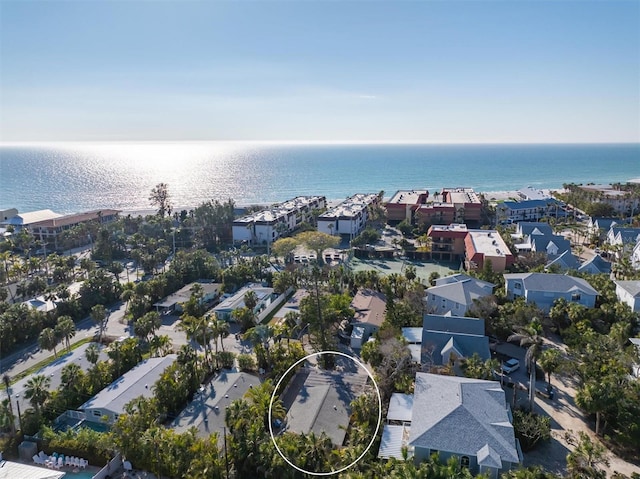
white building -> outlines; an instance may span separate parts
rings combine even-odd
[[[262,287],[260,284],[249,284],[238,290],[234,295],[224,299],[212,310],[216,316],[218,320],[231,321],[233,318],[232,313],[236,310],[245,307],[245,294],[251,290],[256,294],[257,303],[254,309],[254,314],[258,314],[269,306],[275,297],[273,288]]]
[[[640,312],[640,281],[636,280],[634,281],[613,281],[616,285],[616,295],[619,301],[629,306],[633,312]]]
[[[348,198],[338,205],[318,217],[317,231],[332,235],[349,235],[351,239],[356,236],[365,228],[368,217],[368,207],[378,202],[380,197],[376,194],[357,194]]]
[[[296,229],[303,222],[311,223],[313,219],[312,211],[326,208],[326,200],[324,196],[300,196],[249,215],[244,216],[235,220],[232,225],[232,236],[235,243],[246,242],[250,245],[269,245],[279,238],[288,234]]]

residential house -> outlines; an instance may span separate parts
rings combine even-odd
[[[463,261],[465,252],[465,238],[468,232],[467,225],[454,223],[449,225],[434,225],[430,226],[427,232],[427,236],[431,239],[431,255],[434,260],[449,261]]]
[[[224,446],[224,435],[220,433],[226,425],[225,420],[225,412],[232,402],[240,399],[246,394],[248,390],[260,384],[261,380],[258,376],[244,372],[236,372],[223,369],[214,379],[200,388],[193,399],[180,413],[170,425],[179,435],[195,428],[197,436],[207,438],[216,432],[220,451]]]
[[[360,289],[351,302],[351,307],[355,312],[351,323],[353,327],[352,339],[351,343],[353,347],[359,348],[366,340],[380,328],[385,318],[386,306],[386,298],[383,294],[370,289]]]
[[[557,255],[547,255],[549,260],[545,266],[545,271],[556,271],[565,272],[569,270],[577,270],[580,266],[578,259],[572,254],[570,250],[567,250]]]
[[[385,205],[387,220],[388,223],[393,225],[405,221],[413,225],[415,213],[419,206],[426,203],[429,196],[429,190],[398,190]]]
[[[260,211],[237,218],[232,225],[232,235],[234,243],[240,243],[245,242],[250,245],[269,245],[278,239],[292,232],[304,222],[313,223],[314,219],[313,215],[314,210],[320,210],[326,208],[326,198],[322,196],[300,196],[284,202],[273,205]]]
[[[157,311],[167,314],[173,312],[181,313],[183,310],[182,304],[189,301],[195,285],[199,285],[202,291],[203,296],[200,300],[201,305],[213,302],[219,297],[222,290],[222,284],[205,281],[197,281],[187,285],[158,302],[153,304]]]
[[[177,355],[172,354],[159,358],[150,358],[143,361],[109,385],[78,408],[86,414],[86,421],[103,424],[112,425],[125,410],[125,405],[137,397],[151,398],[153,394],[153,386],[165,370],[177,359]]]
[[[343,235],[348,235],[351,239],[358,235],[365,228],[368,218],[368,211],[369,207],[378,203],[380,199],[378,194],[357,194],[348,198],[338,205],[322,214],[317,218],[317,231],[332,235],[336,234]]]
[[[640,312],[640,280],[628,281],[621,281],[615,280],[616,288],[616,295],[619,301],[629,306],[633,312]]]
[[[621,258],[627,256],[627,254],[631,254],[637,243],[640,242],[640,228],[623,227],[613,226],[608,231],[605,242],[614,250],[617,258]]]
[[[629,340],[634,347],[636,352],[636,361],[632,365],[632,373],[635,378],[640,378],[640,338],[630,338]]]
[[[515,238],[526,238],[531,236],[540,235],[554,235],[553,230],[550,224],[545,222],[523,222],[518,223],[516,227],[516,233],[512,236]]]
[[[592,309],[595,305],[596,298],[599,293],[584,279],[561,274],[539,273],[515,273],[513,274],[504,274],[506,294],[508,298],[512,300],[522,296],[529,303],[535,303],[538,308],[548,313],[556,300],[562,298],[569,302],[581,304]]]
[[[617,226],[621,219],[615,218],[596,218],[590,217],[587,226],[587,230],[589,234],[592,238],[597,237],[599,242],[606,238],[608,232],[612,226]]]
[[[429,314],[424,316],[421,347],[421,362],[427,370],[434,366],[440,366],[455,363],[456,359],[468,358],[477,353],[483,361],[490,358],[489,341],[485,333],[485,324],[483,319],[448,315],[435,315]]]
[[[457,274],[450,276],[437,279],[435,286],[428,288],[425,295],[426,310],[431,313],[440,314],[446,314],[448,313],[462,317],[473,304],[474,300],[493,294],[493,289],[495,285],[463,274]]]
[[[630,260],[632,264],[635,269],[640,269],[640,238],[639,238],[634,247],[632,251],[630,256]]]
[[[483,270],[486,261],[490,261],[493,272],[503,272],[514,263],[515,258],[506,244],[498,232],[494,230],[470,230],[465,238],[465,266],[467,270]]]
[[[610,262],[602,258],[599,254],[595,254],[588,260],[584,262],[578,267],[577,271],[581,273],[596,274],[605,274],[610,275],[612,270],[612,266]]]
[[[461,467],[468,468],[472,474],[482,473],[497,479],[501,473],[517,467],[522,463],[523,458],[519,443],[515,437],[511,412],[503,390],[498,382],[451,376],[436,375],[418,372],[416,376],[414,398],[393,397],[394,407],[389,409],[393,415],[384,426],[379,457],[394,457],[401,459],[404,446],[417,463],[426,460],[436,452],[444,463],[451,457],[456,457]],[[409,409],[411,413],[411,423],[406,422]]]
[[[218,320],[233,321],[232,313],[236,310],[245,307],[245,296],[247,292],[252,291],[256,294],[257,303],[254,309],[254,314],[258,314],[269,306],[275,298],[274,289],[272,288],[264,287],[260,284],[253,284],[249,283],[232,295],[222,299],[220,303],[212,309]]]

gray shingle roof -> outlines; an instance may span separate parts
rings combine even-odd
[[[426,290],[428,295],[434,295],[462,305],[471,306],[474,300],[492,294],[493,284],[473,279],[467,280],[454,282],[431,287]]]
[[[617,281],[616,279],[615,284],[621,288],[626,291],[634,297],[640,297],[640,281],[637,280],[633,281]]]
[[[103,389],[79,408],[80,410],[91,409],[103,409],[118,414],[124,413],[124,406],[133,399],[139,396],[150,398],[153,394],[153,385],[158,380],[165,369],[177,359],[177,355],[171,354],[161,358],[150,358],[140,363],[108,386]]]
[[[443,332],[460,333],[480,335],[485,335],[485,323],[483,318],[475,318],[456,316],[449,316],[428,314],[424,316],[423,323],[423,329]]]
[[[417,373],[416,377],[413,412],[409,444],[415,447],[446,451],[461,455],[478,456],[486,445],[491,448],[483,458],[498,457],[512,463],[520,463],[513,428],[510,423],[505,394],[497,382],[422,373]]]
[[[536,235],[540,234],[545,235],[552,235],[553,231],[551,227],[548,223],[540,222],[519,222],[517,228],[520,234],[524,235],[529,236],[533,234]]]
[[[453,352],[458,356],[469,358],[476,352],[482,360],[490,359],[490,353],[488,337],[483,335],[479,335],[459,333],[454,333],[426,330],[423,332],[423,341],[421,347],[422,355],[421,362],[426,363],[432,363],[436,365],[443,365],[443,355],[449,352]]]
[[[607,274],[611,273],[611,262],[604,260],[601,256],[596,254],[590,259],[584,262],[578,269],[579,272],[589,272],[594,271]]]
[[[566,293],[579,290],[585,293],[595,295],[599,294],[586,280],[579,278],[561,274],[539,273],[515,273],[511,274],[504,274],[505,280],[518,279],[522,280],[525,290],[532,291]]]

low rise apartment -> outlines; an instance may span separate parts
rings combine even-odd
[[[365,228],[368,218],[368,211],[369,207],[378,203],[380,199],[378,194],[357,194],[348,198],[338,205],[319,216],[317,222],[317,231],[332,235],[349,235],[350,239],[356,236]]]
[[[232,234],[234,243],[246,242],[250,245],[269,245],[278,239],[292,232],[304,222],[311,223],[313,219],[313,211],[326,208],[326,198],[322,196],[300,196],[279,204],[274,205],[255,213],[243,216],[235,220],[232,225]]]

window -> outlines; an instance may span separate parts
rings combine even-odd
[[[462,468],[466,468],[468,469],[470,464],[470,460],[468,456],[462,456],[460,459],[460,465]]]
[[[571,297],[571,300],[574,301],[580,301],[581,297],[581,294],[579,293],[573,293]]]
[[[519,290],[521,290],[521,283],[514,283],[514,289]]]
[[[102,416],[101,411],[99,410],[95,410],[92,412],[93,416],[100,417]]]

